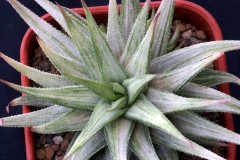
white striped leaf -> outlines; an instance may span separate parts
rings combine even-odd
[[[96,23],[85,3],[83,0],[81,0],[87,19],[91,36],[92,46],[93,47],[95,56],[99,67],[100,73],[103,77],[102,76],[100,80],[102,80],[110,82],[116,82],[120,83],[127,78],[125,71],[120,65],[116,57],[112,52],[106,40],[102,35],[99,28]]]
[[[156,14],[156,12],[155,8],[151,8],[151,16],[147,21],[147,25],[146,23],[147,27],[146,28],[148,29],[150,25]]]
[[[223,104],[213,105],[205,107],[202,107],[198,109],[191,109],[197,111],[218,112],[224,112],[235,113],[240,114],[240,110],[239,112],[240,106],[240,101],[226,94],[211,88],[205,87],[207,86],[201,86],[196,84],[190,83],[188,83],[182,87],[177,93],[177,94],[181,96],[197,98],[212,99],[216,100],[223,99],[228,99],[228,101],[227,102]]]
[[[173,50],[176,46],[180,35],[180,30],[179,32],[178,25],[175,30],[174,34],[170,40],[169,40],[167,48],[167,52],[169,52]]]
[[[142,160],[159,160],[159,159],[156,153],[152,143],[148,127],[142,124],[138,123],[137,123],[134,128],[133,131],[130,141],[129,140],[129,145],[132,151]]]
[[[123,52],[126,42],[125,37],[124,39],[123,33],[122,26],[120,26],[119,18],[118,14],[118,10],[116,0],[109,0],[109,7],[108,20],[107,37],[107,41],[109,45],[112,50],[112,51],[116,56],[119,59],[121,55]]]
[[[125,96],[121,98],[120,98],[114,102],[112,102],[112,105],[110,109],[109,110],[109,111],[119,109],[125,107],[129,106],[128,105],[128,98],[129,97]]]
[[[223,142],[217,141],[219,140],[208,139],[199,137],[186,135],[186,137],[187,137],[191,140],[198,144],[205,146],[209,146],[222,147],[227,147],[230,145],[228,144]]]
[[[111,156],[113,160],[127,160],[127,150],[129,141],[133,128],[135,124],[134,121],[126,119],[127,118],[121,117],[113,121],[105,126],[105,138],[106,136],[108,146],[110,150],[112,156]]]
[[[140,44],[145,35],[146,29],[146,23],[147,17],[149,10],[150,0],[147,0],[145,3],[135,22],[128,38],[127,37],[127,42],[124,50],[121,56],[120,61],[121,65],[125,67],[126,67],[130,60],[133,56]],[[132,1],[128,1],[125,3],[135,3]],[[123,8],[121,9],[125,10]],[[125,15],[128,16],[130,15]],[[123,7],[125,6],[121,6]]]
[[[172,71],[157,74],[155,79],[151,81],[149,85],[160,90],[170,91],[171,92],[175,92],[178,90],[193,77],[207,66],[213,61],[215,60],[223,54],[219,53],[216,53],[209,57],[191,65],[184,67],[185,68],[176,69]]]
[[[222,127],[199,116],[195,114],[190,112],[185,111],[183,112],[179,112],[168,115],[168,117],[173,124],[185,135],[195,136],[205,138],[218,140],[235,143],[236,144],[240,144],[240,135]]]
[[[0,126],[9,127],[26,127],[39,125],[44,124],[51,121],[56,119],[72,111],[72,109],[60,106],[55,105],[55,106],[50,107],[36,111],[24,114],[14,116],[3,118],[0,119]]]
[[[149,87],[145,95],[150,102],[156,106],[159,110],[165,114],[168,113],[175,112],[183,110],[188,110],[194,108],[200,108],[204,106],[214,105],[216,104],[223,103],[227,102],[228,99],[217,100],[194,98],[187,98],[179,96],[169,92],[164,92],[157,89],[151,88]]]
[[[38,36],[54,50],[60,55],[65,56],[72,59],[78,59],[79,62],[81,62],[79,54],[76,47],[75,46],[71,39],[66,35],[59,31],[43,20],[35,14],[21,4],[16,0],[10,0],[8,1],[19,14],[24,20],[33,30]]]
[[[70,131],[78,131],[83,130],[83,129],[89,120],[91,115],[91,112],[87,111],[77,110],[72,110],[72,111],[57,119],[48,123],[41,125],[32,127],[32,131],[37,133],[46,134],[51,134]]]
[[[156,21],[159,15],[159,13],[157,13],[148,30],[146,34],[142,40],[136,51],[125,68],[128,73],[130,77],[139,76],[146,74],[148,74],[149,70],[150,56],[150,49],[153,35],[155,26],[156,25]]]
[[[70,79],[74,81],[79,84],[81,84],[88,88],[93,92],[99,96],[100,97],[109,102],[112,102],[117,100],[123,96],[119,94],[114,92],[113,87],[110,83],[106,82],[97,81],[89,79],[85,79],[71,74],[66,73],[63,75]]]
[[[69,58],[61,56],[56,53],[57,52],[53,50],[39,38],[37,38],[37,40],[40,46],[47,56],[52,63],[58,70],[60,72],[63,74],[64,73],[70,73],[81,77],[88,78],[88,76],[85,71],[85,66],[84,66],[77,61],[69,59]]]
[[[155,75],[143,75],[145,76],[140,76],[131,78],[124,81],[123,82],[123,87],[127,90],[128,98],[128,104],[131,105],[136,99],[139,94],[144,88],[148,83],[150,81],[154,78],[155,78]]]
[[[16,90],[27,94],[31,96],[36,97],[42,100],[67,107],[79,109],[88,110],[93,110],[96,105],[100,99],[97,95],[88,89],[84,86],[72,86],[60,88],[37,88],[25,87],[17,85],[14,84],[6,81],[0,80],[0,82],[1,82]]]
[[[166,146],[175,150],[178,150],[187,153],[191,155],[195,155],[209,160],[225,160],[225,159],[210,151],[195,143],[191,141],[191,145],[190,146],[181,141],[175,137],[164,132],[160,130],[155,129],[151,129],[150,131],[153,142],[157,144]]]
[[[167,133],[172,135],[178,139],[184,142],[187,146],[191,145],[189,141],[183,136],[167,118],[164,114],[149,102],[144,95],[140,94],[136,101],[133,104],[127,111],[124,115],[126,117],[140,122],[146,125],[157,129],[162,130]]]
[[[167,147],[163,145],[154,145],[154,147],[159,158],[159,159],[164,160],[179,160],[178,154],[177,151],[174,150]]]
[[[65,158],[69,158],[72,154],[84,145],[93,135],[107,124],[122,115],[128,109],[127,107],[116,110],[110,111],[107,110],[110,109],[111,105],[105,101],[104,100],[100,100],[96,107],[95,107],[91,117],[87,124],[79,136],[76,140],[71,148],[67,153],[65,156]]]
[[[153,43],[151,49],[151,53],[152,53],[151,57],[154,58],[158,57],[167,53],[167,50],[170,33],[172,18],[173,18],[174,2],[176,0],[163,0],[157,12],[158,13],[160,13],[160,15],[157,21],[156,28],[154,32]]]
[[[210,87],[215,86],[219,84],[225,83],[228,82],[235,83],[239,85],[240,85],[240,79],[237,77],[229,73],[225,72],[223,72],[215,70],[206,69],[201,72],[195,77],[190,81],[193,83],[194,83]]]
[[[112,157],[112,156],[108,147],[105,147],[105,158],[101,160],[113,160]],[[94,159],[97,160],[99,159]]]
[[[71,20],[64,11],[62,7],[60,5],[59,8],[66,22],[69,32],[69,34],[73,40],[78,49],[79,52],[82,60],[85,65],[85,70],[92,79],[100,80],[101,75],[99,75],[99,68],[97,62],[92,46],[91,42],[83,35]]]
[[[122,0],[121,3],[120,20],[121,26],[123,27],[123,31],[124,33],[125,39],[128,39],[130,33],[132,29],[136,19],[140,10],[140,7],[139,0],[130,0],[132,1],[126,0]]]
[[[9,64],[21,73],[28,77],[28,78],[45,87],[53,87],[68,86],[73,84],[63,76],[55,75],[35,69],[31,67],[27,66],[12,59],[0,52],[0,57],[2,58]],[[45,78],[42,78],[43,77]]]
[[[239,49],[240,47],[240,41],[213,41],[215,42],[210,42],[202,43],[183,48],[169,53],[160,57],[156,58],[151,61],[150,73],[159,73],[164,72],[171,71],[175,69],[182,68],[189,65],[193,64],[203,59],[212,55],[217,52],[224,52]]]

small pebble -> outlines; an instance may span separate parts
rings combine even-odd
[[[185,32],[187,29],[185,25],[181,24],[177,24],[178,28],[180,32]]]
[[[183,32],[181,36],[184,38],[189,39],[192,37],[192,31],[190,30],[186,30],[188,31]]]
[[[45,158],[46,154],[44,149],[40,149],[36,150],[36,157],[37,159],[41,159]]]
[[[205,33],[201,30],[202,31],[196,31],[196,37],[201,40],[207,39],[206,38],[206,37]]]
[[[46,158],[47,160],[51,160],[54,155],[54,151],[50,145],[49,147],[48,147],[44,150],[46,150]]]
[[[55,144],[59,145],[63,142],[63,138],[60,136],[57,136],[53,137],[53,140]]]
[[[61,151],[65,152],[67,149],[70,142],[68,139],[65,139],[61,144]]]

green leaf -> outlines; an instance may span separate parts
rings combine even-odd
[[[105,133],[109,149],[110,149],[112,157],[113,160],[127,160],[127,152],[128,144],[133,128],[135,124],[134,121],[126,119],[126,118],[121,117],[113,121],[105,126]]]
[[[99,68],[97,64],[97,62],[92,46],[91,42],[83,35],[71,20],[64,11],[62,7],[60,6],[59,5],[59,10],[60,10],[66,22],[69,32],[70,35],[78,49],[79,52],[82,60],[85,65],[86,71],[91,78],[94,79],[99,80],[101,76],[100,74],[99,76]]]
[[[154,32],[153,43],[151,49],[151,53],[154,54],[150,56],[153,58],[155,58],[161,55],[163,55],[167,53],[167,50],[170,33],[171,25],[173,16],[174,4],[174,0],[163,0],[157,12],[157,13],[161,13],[157,21],[156,28]]]
[[[213,41],[215,42],[210,42],[202,43],[183,48],[169,53],[163,56],[156,58],[151,61],[150,73],[160,73],[170,71],[177,69],[182,68],[195,63],[218,52],[224,52],[234,50],[236,50],[240,48],[240,41]]]
[[[140,10],[140,5],[138,0],[130,0],[132,1],[126,0],[122,0],[121,4],[120,21],[121,25],[123,28],[124,33],[125,37],[125,39],[128,39],[128,37],[133,27],[135,21]]]
[[[220,147],[228,147],[229,145],[229,144],[222,142],[221,142],[217,140],[202,138],[201,137],[191,136],[187,135],[186,137],[187,137],[191,140],[198,144],[205,146],[209,146],[213,147],[211,146]]]
[[[146,23],[147,27],[146,28],[148,29],[156,14],[156,12],[155,8],[150,9],[152,10],[151,12],[151,16],[147,21],[147,25]]]
[[[229,73],[219,71],[215,70],[207,69],[201,72],[195,77],[191,80],[191,82],[202,85],[210,87],[215,86],[219,84],[225,83],[228,82],[236,83],[236,84],[240,85],[240,79],[237,77]]]
[[[0,83],[1,82],[18,91],[23,92],[31,96],[36,97],[37,97],[42,100],[67,107],[79,109],[88,110],[93,110],[96,105],[100,99],[98,96],[91,91],[85,87],[80,85],[78,86],[72,86],[60,88],[37,88],[25,87],[17,85],[14,84],[0,79]]]
[[[53,87],[68,86],[73,84],[65,78],[65,77],[57,75],[49,74],[51,73],[43,72],[41,71],[25,65],[16,61],[12,59],[0,52],[0,57],[2,58],[9,64],[21,73],[28,77],[28,78],[45,87]],[[45,78],[42,78],[43,77]]]
[[[46,44],[60,55],[67,57],[71,59],[76,59],[80,62],[81,62],[79,54],[76,47],[75,46],[71,39],[66,35],[59,31],[42,19],[32,12],[17,1],[15,0],[8,0],[8,1],[19,14],[24,20],[33,30]]]
[[[205,107],[202,107],[198,109],[191,109],[195,111],[215,112],[224,112],[235,113],[240,114],[240,110],[239,112],[240,106],[240,101],[226,94],[211,88],[205,86],[201,86],[196,84],[190,83],[188,83],[180,89],[177,93],[177,94],[181,96],[197,98],[210,99],[216,100],[223,99],[228,99],[228,101],[227,102],[223,104],[213,105]]]
[[[175,48],[178,41],[180,34],[180,30],[179,32],[178,26],[177,26],[173,36],[172,37],[169,41],[168,44],[167,52],[169,52],[173,50]]]
[[[140,94],[137,100],[133,104],[127,111],[124,115],[126,117],[140,122],[144,124],[157,129],[162,130],[167,133],[172,135],[178,139],[185,142],[184,143],[188,146],[191,145],[189,141],[181,134],[167,118],[163,113],[154,106],[146,99],[144,95]]]
[[[125,96],[121,98],[120,98],[114,102],[112,102],[112,105],[110,109],[108,110],[110,111],[118,109],[125,107],[129,106],[128,105],[128,98],[129,97]]]
[[[123,35],[122,27],[120,25],[118,14],[118,10],[116,0],[109,0],[109,7],[108,20],[107,37],[107,41],[112,51],[116,56],[119,59],[121,55],[122,54],[126,43],[125,41],[126,41]]]
[[[26,127],[44,124],[51,121],[56,119],[68,113],[69,111],[70,113],[72,109],[71,109],[64,107],[55,105],[55,106],[50,107],[36,111],[24,114],[14,116],[3,118],[0,119],[0,126],[7,127]]]
[[[77,83],[81,84],[85,86],[100,97],[109,102],[113,102],[122,97],[122,95],[115,93],[114,94],[113,87],[110,83],[97,81],[88,79],[86,79],[79,77],[76,76],[68,73],[66,73],[63,75],[74,81]]]
[[[159,15],[159,13],[157,13],[148,30],[145,36],[141,42],[138,48],[131,59],[130,60],[128,64],[125,68],[128,73],[130,77],[139,76],[146,74],[148,74],[149,70],[149,65],[151,56],[150,53],[150,49],[153,35],[155,26],[156,25],[156,21]]]
[[[155,78],[155,75],[143,75],[145,76],[140,76],[131,78],[124,81],[123,82],[123,87],[127,90],[128,100],[128,104],[131,105],[136,99],[139,94],[144,88],[148,83],[150,81]]]
[[[100,70],[100,73],[102,76],[100,80],[102,80],[110,82],[116,82],[120,83],[127,78],[127,77],[124,70],[120,65],[117,59],[113,53],[112,52],[105,38],[106,37],[103,37],[95,21],[83,0],[81,0],[87,19],[91,35],[92,45],[94,50],[95,56],[97,60],[98,66]]]
[[[231,142],[236,144],[240,144],[240,135],[233,132],[220,126],[201,117],[195,114],[190,112],[185,111],[183,112],[179,112],[168,115],[168,117],[173,124],[185,135],[187,135],[205,138],[209,139],[213,139],[222,141]]]
[[[162,73],[157,74],[155,79],[150,82],[150,86],[153,86],[158,89],[172,92],[176,92],[178,90],[193,77],[207,66],[213,61],[215,60],[223,54],[221,53],[217,53],[213,55],[194,64],[192,64],[183,68],[173,70],[173,71]]]
[[[131,59],[138,48],[143,39],[145,35],[146,29],[146,22],[149,10],[150,2],[149,0],[147,1],[146,1],[134,24],[131,32],[130,33],[129,37],[127,38],[127,42],[124,50],[121,56],[120,61],[120,62],[122,66],[126,67],[130,60]],[[126,5],[129,3],[136,3],[137,0],[131,1],[123,0],[121,12],[122,15],[124,11],[128,7],[123,4],[124,2],[125,4]],[[131,12],[132,13],[124,15],[129,18],[130,18],[129,14],[133,14],[131,10]],[[125,22],[126,24],[127,22],[127,21]],[[132,22],[128,21],[129,22],[131,23]],[[124,8],[125,6],[126,8]],[[134,16],[136,16],[135,14]]]
[[[142,124],[138,123],[137,123],[134,128],[133,131],[131,138],[129,142],[129,145],[132,151],[142,160],[159,160],[159,159],[152,144],[152,143],[148,127]]]
[[[76,140],[72,147],[69,151],[65,156],[65,158],[69,158],[72,154],[84,145],[93,135],[107,124],[122,115],[127,109],[127,107],[116,110],[110,111],[107,110],[111,107],[111,105],[103,100],[100,100],[96,107],[95,107],[91,117],[85,128],[84,128],[82,132]]]
[[[174,150],[164,146],[165,145],[154,145],[154,147],[159,158],[159,159],[164,160],[179,160],[178,154],[177,151]]]
[[[204,106],[215,105],[215,104],[224,103],[228,101],[228,99],[216,100],[205,99],[195,98],[187,98],[179,96],[169,92],[165,92],[152,88],[148,88],[148,89],[145,95],[150,102],[156,106],[159,110],[165,114],[168,113],[175,112],[183,110],[186,110],[194,108],[200,108]]]
[[[91,112],[87,111],[76,110],[72,110],[72,111],[57,119],[48,123],[38,126],[36,126],[32,127],[32,131],[35,132],[43,134],[50,134],[63,132],[72,131],[78,131],[83,129],[89,120],[91,115]]]
[[[209,160],[225,160],[225,159],[206,149],[191,141],[191,146],[187,145],[186,144],[175,137],[164,132],[160,130],[155,129],[151,129],[150,131],[153,142],[157,144],[166,146],[172,149],[181,151],[187,153],[191,155],[195,155]]]
[[[60,56],[60,55],[55,52],[57,51],[52,50],[48,45],[44,43],[41,39],[37,38],[37,40],[42,49],[53,64],[59,71],[59,72],[64,73],[69,73],[82,77],[88,78],[88,76],[85,71],[85,66],[84,66],[77,61],[69,59],[66,57]]]

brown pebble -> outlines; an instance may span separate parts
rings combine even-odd
[[[34,56],[35,58],[39,58],[39,57],[43,56],[44,52],[43,51],[39,46],[38,48],[34,50]]]
[[[64,156],[59,156],[61,157],[57,157],[57,160],[63,160]]]
[[[211,151],[218,155],[221,155],[220,151],[217,147],[213,147],[212,146]]]
[[[75,132],[69,132],[69,134],[68,132],[64,138],[64,140],[67,139],[70,141],[71,141],[75,134]]]
[[[192,29],[192,25],[191,24],[187,24],[185,25],[187,30],[191,30]]]
[[[50,61],[46,60],[43,60],[39,65],[42,71],[47,71],[51,69],[51,65]]]
[[[32,66],[38,66],[42,60],[40,57],[36,59],[32,64]]]
[[[46,154],[44,149],[40,149],[36,150],[36,157],[37,159],[41,159],[45,158]]]
[[[54,154],[54,151],[50,145],[49,147],[48,147],[44,150],[46,150],[46,158],[47,160],[51,160]]]
[[[178,28],[180,32],[185,32],[187,29],[185,25],[181,24],[177,24]]]
[[[181,36],[184,38],[190,39],[192,36],[192,31],[190,30],[186,30],[188,31],[183,32]]]
[[[196,31],[196,37],[201,40],[207,39],[206,38],[206,37],[205,33],[201,30],[202,31]]]
[[[60,146],[58,145],[53,145],[51,146],[54,151],[59,151],[60,150]]]
[[[39,140],[40,144],[44,144],[43,145],[46,143],[46,139],[45,135],[42,135]]]
[[[173,23],[173,25],[176,25],[181,23],[181,21],[179,20],[175,20]]]
[[[61,144],[61,151],[66,151],[70,142],[68,139],[65,139]]]
[[[36,149],[39,149],[41,147],[40,140],[38,139],[35,140],[35,145]]]
[[[60,150],[56,152],[56,154],[57,156],[61,156],[63,152]]]

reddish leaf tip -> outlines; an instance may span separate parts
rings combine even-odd
[[[0,122],[0,126],[3,126],[3,119],[1,117]]]

